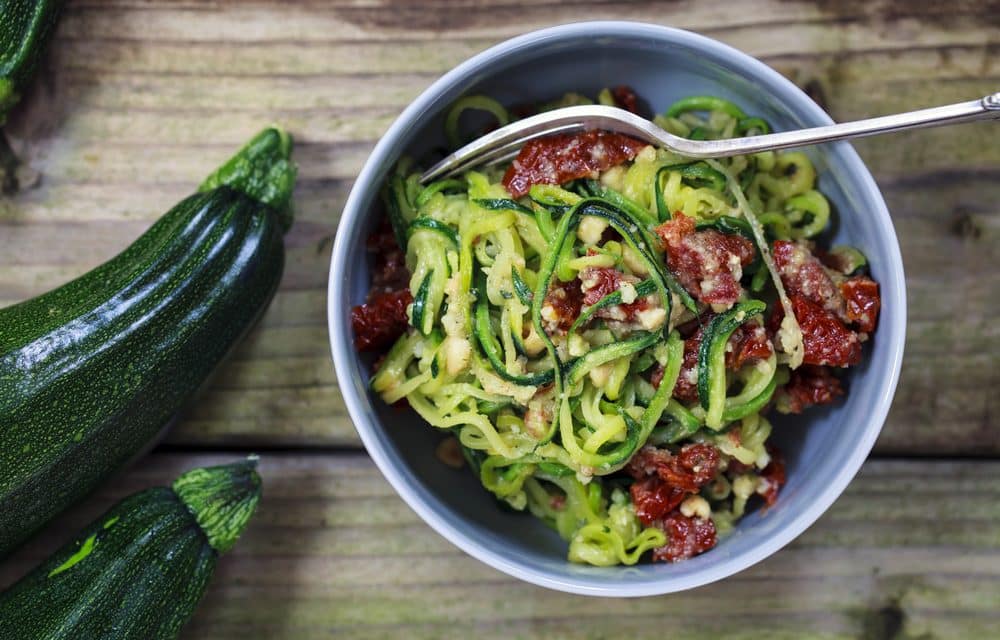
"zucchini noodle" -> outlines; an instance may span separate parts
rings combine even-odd
[[[679,509],[711,520],[723,533],[745,512],[749,498],[767,484],[761,474],[771,459],[765,445],[772,429],[764,414],[776,392],[803,361],[803,337],[769,246],[776,239],[812,239],[828,226],[831,205],[815,187],[816,171],[805,154],[769,152],[722,160],[690,161],[672,152],[646,147],[628,161],[562,184],[534,184],[525,196],[513,197],[502,181],[505,167],[493,167],[422,186],[410,161],[403,161],[389,177],[384,194],[386,212],[409,269],[409,330],[392,345],[370,383],[388,404],[404,399],[430,425],[455,436],[486,490],[513,509],[532,512],[569,542],[569,560],[601,566],[636,563],[646,552],[667,546],[670,536],[663,526],[641,522],[624,468],[646,444],[677,451],[680,444],[709,443],[722,453],[719,475]],[[694,219],[694,228],[752,246],[753,259],[735,274],[740,299],[725,305],[704,303],[669,265],[664,230],[683,216]],[[670,131],[693,138],[716,138],[767,133],[771,126],[720,97],[696,96],[677,101],[655,121]],[[760,329],[776,304],[785,312],[776,349],[756,359],[733,365],[733,343],[742,333]],[[470,96],[459,100],[444,120],[450,144],[460,145],[459,119],[466,110],[485,111],[501,125],[511,120],[507,110],[490,97]],[[543,108],[587,100],[574,94]],[[612,104],[616,98],[606,89],[598,100]],[[694,353],[689,346],[696,329],[700,340]],[[682,390],[696,389],[695,402]]]

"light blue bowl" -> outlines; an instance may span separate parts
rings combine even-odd
[[[408,107],[379,142],[354,185],[341,218],[333,252],[329,284],[328,317],[334,364],[347,408],[371,457],[402,498],[432,527],[467,553],[506,573],[532,583],[567,592],[610,597],[656,595],[691,588],[724,578],[757,563],[790,542],[825,512],[852,479],[872,447],[886,417],[898,379],[903,352],[906,314],[903,270],[897,239],[881,194],[865,166],[849,144],[837,143],[807,150],[819,173],[820,187],[836,207],[835,240],[858,246],[869,258],[873,275],[881,285],[883,306],[878,330],[862,365],[850,371],[847,401],[794,418],[775,420],[775,440],[788,459],[788,481],[775,508],[750,514],[714,550],[679,564],[648,564],[632,567],[596,568],[568,563],[566,543],[532,516],[502,511],[467,469],[453,471],[436,460],[433,449],[442,436],[411,412],[387,407],[366,387],[370,372],[351,346],[350,308],[364,300],[370,278],[364,241],[381,215],[378,194],[387,173],[403,153],[416,156],[443,143],[442,114],[453,101],[467,93],[486,93],[507,104],[533,103],[573,91],[594,95],[603,87],[628,84],[657,111],[686,94],[714,94],[733,100],[751,114],[764,117],[778,130],[831,123],[827,115],[797,87],[766,65],[726,45],[686,31],[638,23],[592,22],[560,26],[516,37],[475,56],[438,80]]]

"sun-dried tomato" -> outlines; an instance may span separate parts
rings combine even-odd
[[[603,131],[590,131],[585,133],[556,135],[532,140],[525,144],[503,177],[503,184],[512,196],[521,197],[527,193],[534,184],[560,184],[583,177],[595,177],[598,173],[632,159],[645,147],[646,143],[621,134]]]
[[[672,453],[667,449],[657,447],[650,445],[641,448],[629,461],[625,469],[632,476],[637,479],[648,476],[657,475],[659,467],[671,464],[674,457]]]
[[[668,540],[666,545],[653,549],[653,561],[675,562],[693,557],[715,547],[717,543],[717,533],[714,523],[711,519],[707,519],[685,516],[678,511],[673,511],[660,522],[655,524],[665,532]]]
[[[858,335],[846,327],[834,313],[799,295],[790,296],[794,314],[802,331],[804,352],[803,363],[808,364],[846,367],[860,363],[862,346]]]
[[[780,393],[785,399],[785,405],[791,413],[800,413],[806,408],[816,405],[830,404],[839,396],[844,395],[844,390],[839,379],[835,377],[829,367],[810,365],[803,365],[792,372],[788,383],[781,389]]]
[[[667,265],[678,281],[690,294],[705,304],[733,304],[739,299],[742,289],[740,282],[743,267],[753,263],[755,252],[752,242],[739,235],[722,233],[713,229],[696,231],[694,219],[677,212],[673,218],[655,229],[665,245]]]
[[[661,383],[665,373],[665,368],[661,365],[657,364],[653,369],[650,376],[650,382],[654,389],[658,389]]]
[[[698,355],[704,329],[700,326],[696,333],[684,341],[683,359],[677,381],[674,388],[672,396],[682,402],[688,403],[698,401],[697,378],[697,369]],[[653,385],[658,388],[659,384]],[[660,377],[662,378],[662,371]]]
[[[581,273],[582,288],[584,293],[583,303],[587,305],[593,305],[606,296],[618,290],[627,275],[612,267],[591,267],[584,269]],[[638,280],[633,277],[629,280]]]
[[[400,249],[392,228],[388,218],[383,217],[378,226],[368,237],[366,241],[366,246],[367,250],[376,254],[382,253],[388,251],[397,251]]]
[[[721,456],[717,448],[709,444],[698,443],[685,445],[676,455],[665,449],[648,446],[642,448],[630,461],[625,470],[635,478],[630,490],[639,519],[648,526],[675,508],[689,494],[696,493],[716,476]]]
[[[373,293],[365,304],[353,308],[351,316],[355,339],[355,346],[358,351],[373,351],[389,345],[405,332],[408,325],[407,307],[413,300],[409,290],[403,289],[398,291]]]
[[[564,495],[559,494],[553,495],[550,499],[550,506],[553,510],[560,511],[565,510],[566,499]]]
[[[679,452],[673,457],[670,464],[658,466],[657,472],[661,479],[674,486],[678,486],[692,493],[696,492],[703,486],[713,479],[717,473],[720,459],[720,451],[712,445],[701,443],[684,445]]]
[[[636,114],[638,113],[637,97],[634,91],[630,87],[623,85],[612,88],[611,93],[616,106]]]
[[[655,476],[650,476],[643,479],[634,481],[630,487],[630,493],[637,517],[644,525],[649,526],[671,511],[678,507],[688,494],[682,490],[668,485]]]
[[[696,220],[692,217],[684,215],[681,211],[676,211],[671,219],[658,226],[654,230],[664,243],[667,249],[682,244],[684,239],[696,232]]]
[[[754,469],[753,464],[747,464],[742,462],[735,458],[729,460],[726,472],[730,477],[734,478],[740,475],[746,474]]]
[[[626,274],[612,267],[590,267],[580,272],[581,286],[583,297],[582,301],[584,305],[594,305],[606,296],[620,289],[623,282],[634,285],[640,282],[638,278]],[[597,311],[596,316],[607,319],[622,321],[630,321],[635,319],[637,313],[650,307],[648,299],[644,297],[631,302],[608,306]]]
[[[368,238],[366,244],[368,250],[374,254],[374,263],[372,272],[371,287],[372,293],[400,290],[408,286],[410,275],[405,263],[405,254],[397,243],[396,238],[388,221],[383,219],[382,223]]]
[[[786,473],[784,460],[779,450],[771,446],[766,447],[770,457],[770,462],[760,473],[761,482],[756,492],[763,497],[768,507],[772,506],[776,503],[779,491],[786,481]]]
[[[770,358],[773,353],[773,346],[763,326],[754,320],[738,327],[729,338],[725,355],[726,367],[733,370],[738,370],[745,364],[752,363]]]
[[[840,284],[840,290],[846,301],[846,315],[848,320],[854,324],[862,332],[871,333],[875,330],[881,303],[878,284],[873,280],[865,276],[856,276],[848,279]]]
[[[543,302],[542,316],[551,332],[561,331],[566,333],[580,314],[584,297],[582,292],[580,279],[576,278],[569,282],[562,282],[555,277]]]
[[[788,296],[799,296],[819,305],[843,318],[844,302],[839,290],[819,259],[810,252],[805,246],[788,241],[778,240],[773,244],[773,258]]]

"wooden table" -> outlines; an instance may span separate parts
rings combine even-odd
[[[200,464],[233,459],[250,450],[262,452],[265,499],[244,538],[224,560],[185,638],[646,638],[1000,638],[1000,375],[1000,270],[1000,128],[990,123],[896,135],[856,143],[886,195],[903,247],[910,303],[906,360],[894,407],[872,458],[846,493],[818,523],[785,550],[731,579],[681,594],[636,600],[598,600],[552,592],[517,582],[463,554],[425,526],[394,494],[362,450],[337,389],[325,335],[325,286],[331,242],[350,185],[378,136],[413,97],[454,64],[506,37],[563,21],[604,18],[645,20],[697,30],[758,56],[808,90],[839,120],[967,99],[1000,89],[1000,2],[986,1],[935,2],[747,0],[738,4],[694,1],[646,3],[478,0],[393,3],[385,0],[273,3],[113,0],[70,3],[39,81],[8,130],[41,177],[39,184],[0,204],[0,299],[6,303],[35,295],[90,269],[125,246],[263,124],[277,121],[293,131],[301,170],[285,280],[263,322],[158,450],[57,522],[0,569],[0,585],[9,583],[114,500]]]

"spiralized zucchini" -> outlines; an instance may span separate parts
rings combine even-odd
[[[728,337],[743,324],[760,319],[775,297],[787,301],[766,247],[769,240],[813,238],[827,226],[831,207],[815,186],[816,172],[805,154],[769,152],[717,161],[691,162],[671,152],[647,147],[631,162],[565,185],[535,185],[527,196],[513,199],[501,183],[502,168],[491,168],[422,186],[407,160],[388,179],[384,200],[396,237],[405,249],[414,301],[409,311],[412,329],[394,344],[370,384],[388,403],[404,399],[430,425],[455,434],[485,488],[514,509],[530,511],[569,541],[569,560],[597,565],[635,564],[646,551],[667,544],[663,530],[640,525],[621,470],[646,443],[712,442],[728,461],[739,461],[747,470],[732,482],[723,474],[702,491],[720,531],[726,530],[744,511],[769,457],[764,447],[772,426],[761,414],[795,356],[784,353],[733,371],[725,366]],[[705,311],[670,273],[654,228],[681,213],[708,227],[750,238],[759,256],[746,278],[745,299],[706,322],[698,362],[699,402],[687,405],[671,396],[681,373],[685,345],[676,328]],[[769,132],[769,124],[721,98],[691,97],[674,104],[655,121],[676,134],[707,139]],[[549,295],[595,269],[615,268],[625,283],[592,305],[585,305],[571,326],[557,330]],[[459,116],[467,109],[485,110],[502,125],[511,116],[492,98],[463,97],[447,117],[448,136],[454,145],[467,137],[459,131]],[[643,313],[632,319],[616,321],[612,312],[638,300],[646,301]],[[652,369],[663,373],[657,388],[649,381]],[[553,105],[578,103],[585,99],[572,95]]]

